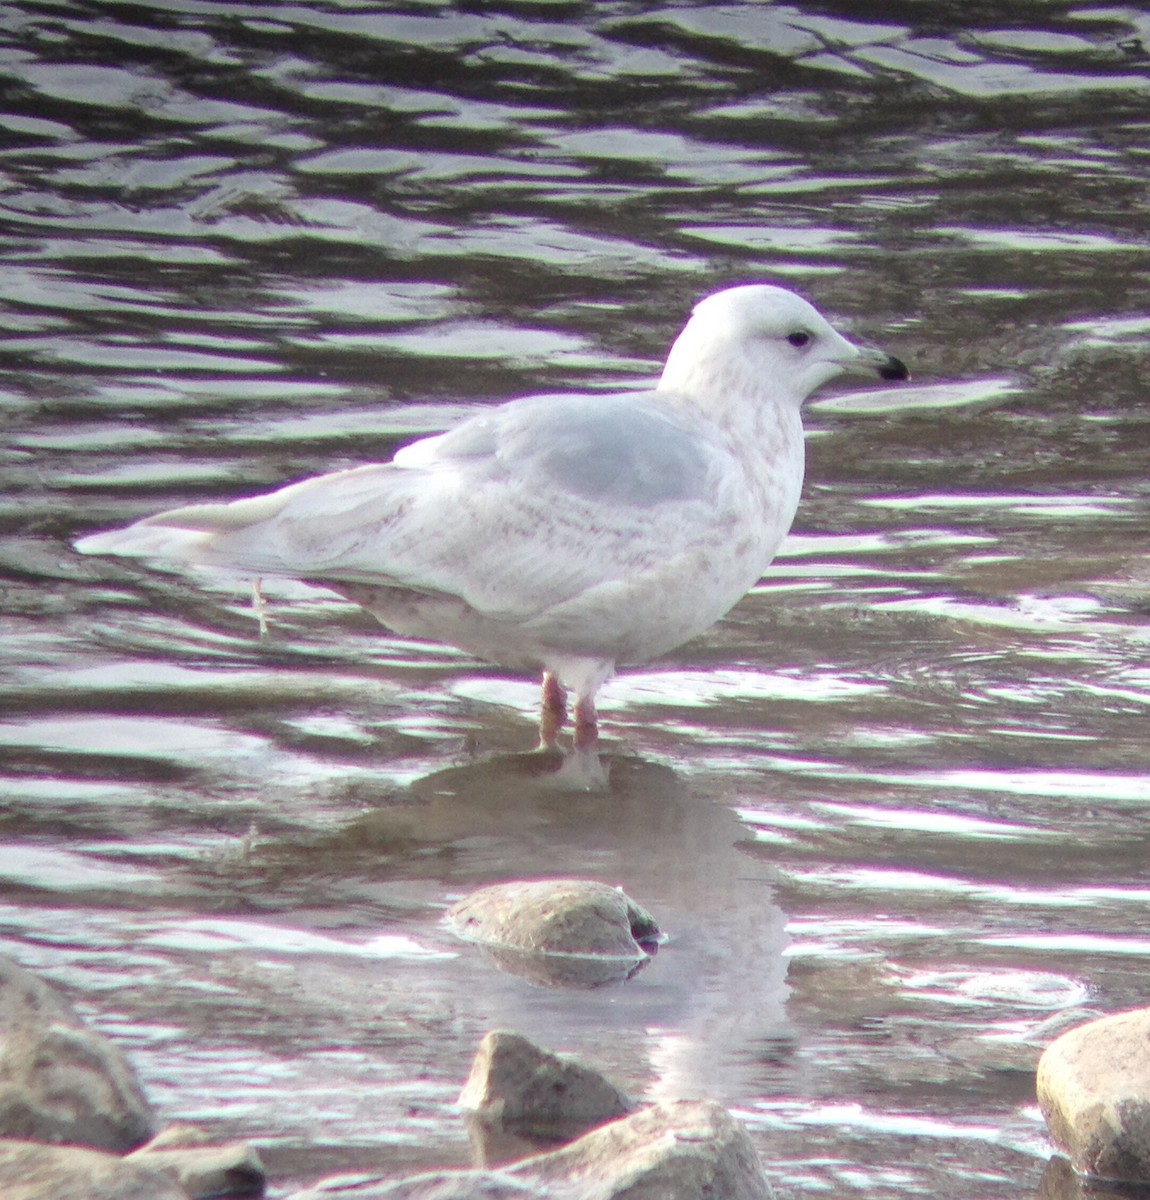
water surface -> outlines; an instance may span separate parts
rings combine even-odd
[[[1034,1046],[1076,1015],[1143,1004],[1147,963],[1150,415],[1148,17],[1132,8],[1072,5],[843,5],[10,3],[0,15],[0,398],[5,426],[0,501],[0,949],[61,985],[96,1025],[124,1042],[164,1117],[258,1142],[279,1197],[332,1171],[402,1172],[471,1160],[454,1102],[480,1035],[503,1025],[588,1056],[639,1096],[716,1095],[746,1119],[779,1195],[1036,1196],[1050,1151],[1033,1100]],[[696,297],[748,279],[795,286],[851,333],[906,358],[916,377],[906,388],[831,391],[810,408],[808,484],[793,536],[763,583],[710,634],[604,688],[602,760],[550,776],[522,757],[534,745],[535,684],[447,649],[394,639],[357,609],[316,588],[271,588],[271,636],[261,641],[243,584],[78,557],[69,540],[175,504],[250,494],[294,478],[387,457],[397,446],[509,395],[628,387],[651,379]],[[442,928],[442,910],[469,889],[498,879],[574,874],[620,884],[658,917],[670,940],[628,985],[585,992],[545,989],[501,973]]]

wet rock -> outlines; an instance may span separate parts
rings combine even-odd
[[[717,1102],[684,1100],[659,1104],[603,1126],[559,1150],[533,1157],[498,1171],[446,1171],[429,1173],[390,1183],[370,1181],[361,1176],[332,1179],[292,1198],[298,1200],[514,1200],[692,1200],[718,1196],[725,1200],[771,1200],[773,1194],[745,1128]]]
[[[625,978],[648,961],[661,936],[653,917],[620,890],[591,880],[549,880],[504,883],[480,889],[456,903],[447,913],[448,923],[460,937],[484,945],[499,968],[551,986],[592,986]]]
[[[166,1175],[180,1184],[187,1194],[196,1199],[212,1197],[262,1195],[267,1175],[257,1151],[246,1143],[214,1145],[208,1132],[193,1126],[172,1126],[126,1157],[125,1161]]]
[[[571,1056],[555,1054],[540,1047],[521,1035],[510,1031],[492,1031],[483,1038],[458,1104],[473,1117],[473,1140],[484,1146],[483,1131],[508,1129],[517,1136],[571,1139],[592,1127],[634,1111],[635,1103],[598,1071]],[[515,1155],[503,1150],[483,1152],[481,1161],[503,1160]]]
[[[497,1172],[474,1171],[429,1172],[396,1182],[389,1182],[375,1177],[360,1175],[335,1176],[321,1181],[304,1191],[290,1194],[288,1200],[402,1200],[543,1200],[543,1196],[531,1186]]]
[[[947,1054],[981,1074],[991,1071],[1012,1072],[1029,1075],[1034,1074],[1043,1051],[1055,1038],[1068,1029],[1102,1015],[1092,1008],[1079,1007],[1055,1013],[1027,1029],[1013,1029],[1008,1033],[989,1032],[975,1037],[957,1039],[948,1046]]]
[[[54,989],[8,959],[0,958],[0,1136],[118,1151],[128,1150],[147,1140],[155,1131],[153,1114],[136,1077],[119,1049],[103,1035],[88,1029],[68,1003]]]
[[[1024,1037],[1027,1043],[1039,1049],[1043,1050],[1065,1033],[1086,1023],[1098,1020],[1106,1015],[1098,1010],[1087,1006],[1077,1006],[1058,1011],[1043,1019],[1025,1032]]]
[[[519,978],[540,987],[588,990],[625,982],[646,967],[650,960],[647,955],[637,960],[600,956],[549,955],[483,945],[482,950],[493,967],[502,972]]]
[[[1077,1171],[1111,1180],[1150,1183],[1150,1007],[1100,1018],[1063,1034],[1048,1046],[1038,1063],[1037,1097],[1055,1144],[1067,1154]]]
[[[551,1132],[523,1131],[520,1127],[487,1121],[472,1113],[463,1115],[475,1167],[488,1169],[505,1166],[554,1149],[570,1140],[560,1129]],[[576,1130],[571,1136],[578,1136],[580,1131]]]
[[[1067,1159],[1058,1154],[1048,1160],[1034,1200],[1086,1200],[1086,1187],[1084,1179],[1076,1172]],[[1091,1200],[1103,1200],[1090,1188]]]
[[[513,1177],[538,1184],[541,1193],[576,1196],[625,1197],[629,1200],[694,1200],[712,1196],[730,1200],[767,1200],[773,1195],[755,1150],[743,1125],[715,1101],[679,1100],[658,1104],[595,1130],[562,1149],[527,1160],[506,1170]]]
[[[75,1147],[48,1146],[40,1143],[0,1139],[0,1195],[6,1200],[189,1200],[189,1193],[173,1180],[160,1173],[101,1151]]]

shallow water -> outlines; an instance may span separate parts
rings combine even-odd
[[[746,1119],[780,1196],[948,1194],[958,1200],[1037,1195],[1049,1151],[1032,1096],[1033,1047],[1073,1014],[1143,1004],[1150,948],[1148,471],[1150,19],[1134,8],[1072,5],[847,5],[188,3],[10,3],[0,13],[0,398],[5,425],[0,557],[0,948],[64,987],[96,1025],[124,1041],[165,1118],[258,1142],[278,1197],[331,1171],[401,1172],[471,1160],[454,1101],[482,1032],[507,1025],[592,1058],[638,1095],[715,1094]],[[272,590],[270,638],[260,641],[243,586],[77,556],[70,539],[174,504],[231,495],[370,460],[497,398],[552,389],[611,389],[651,379],[695,297],[749,278],[783,281],[914,369],[909,387],[830,392],[810,407],[808,483],[793,537],[763,583],[712,633],[603,690],[603,756],[549,776],[532,763],[536,684],[446,650],[392,638],[355,608],[313,588]],[[574,874],[620,884],[658,917],[670,940],[626,986],[570,993],[503,975],[439,924],[444,908],[470,888],[497,879]]]

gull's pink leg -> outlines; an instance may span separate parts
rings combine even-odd
[[[580,696],[577,701],[575,707],[575,720],[574,745],[577,750],[591,750],[597,745],[598,735],[597,713],[593,696]]]
[[[566,692],[554,674],[545,670],[543,677],[542,690],[542,702],[540,728],[540,747],[549,749],[555,746],[558,732],[566,721],[567,715],[567,697]]]

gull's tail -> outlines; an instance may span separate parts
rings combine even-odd
[[[82,554],[104,554],[135,557],[193,561],[214,536],[206,531],[151,525],[141,522],[123,529],[97,533],[78,539],[73,546]]]
[[[283,506],[285,489],[280,492],[229,503],[213,503],[187,506],[156,514],[124,528],[85,536],[74,543],[75,549],[84,554],[111,554],[123,556],[180,560],[186,562],[205,561],[213,557],[210,552],[215,541],[220,535],[243,530],[276,514]]]

